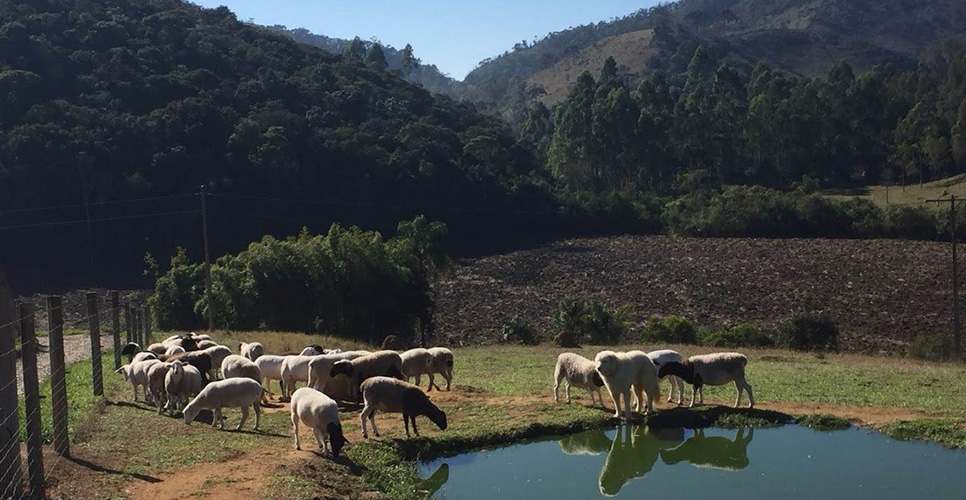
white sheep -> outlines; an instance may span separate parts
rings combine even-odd
[[[653,409],[653,401],[659,394],[657,371],[653,363],[643,351],[631,351],[622,353],[606,350],[598,353],[595,358],[596,366],[615,404],[615,417],[621,418],[620,398],[624,399],[624,419],[630,422],[630,399],[632,388],[637,400],[635,407],[636,412],[641,410],[641,402],[645,401],[646,413],[651,413]],[[642,398],[646,391],[647,399]]]
[[[221,363],[220,368],[224,379],[235,378],[239,377],[252,379],[260,383],[262,378],[258,366],[253,362],[247,358],[239,355],[229,355]]]
[[[344,360],[352,360],[367,355],[372,354],[368,351],[350,351],[344,352],[313,356],[308,365],[308,377],[307,382],[308,386],[324,393],[328,382],[331,378],[331,370],[334,363]]]
[[[591,397],[591,406],[596,406],[595,393],[600,402],[600,406],[604,407],[601,391],[604,382],[597,370],[595,362],[574,353],[561,353],[557,359],[554,377],[554,403],[558,402],[558,388],[561,381],[566,381],[565,395],[567,404],[571,401],[570,388],[574,386],[587,390]]]
[[[239,351],[240,355],[247,358],[252,361],[256,361],[261,356],[265,354],[263,345],[259,342],[245,343],[243,342],[239,344]]]
[[[135,354],[132,359],[131,364],[136,363],[141,361],[150,360],[158,360],[158,357],[153,352],[147,351],[143,351]]]
[[[306,346],[300,353],[299,356],[315,356],[320,355],[325,353],[323,348],[318,345]]]
[[[430,381],[430,389],[435,386],[437,390],[441,389],[435,384],[434,377],[436,373],[442,374],[446,382],[446,391],[450,390],[451,383],[453,376],[453,371],[454,357],[452,351],[443,347],[433,347],[428,350],[433,357],[432,370],[429,375]]]
[[[160,362],[152,365],[147,372],[150,391],[159,416],[167,403],[167,397],[165,388],[166,376],[173,363],[164,362]]]
[[[717,386],[734,382],[737,392],[735,407],[739,407],[743,389],[748,392],[749,408],[754,407],[754,400],[752,388],[745,378],[745,370],[748,360],[743,354],[731,352],[724,352],[711,354],[692,356],[682,363],[671,362],[663,365],[659,372],[659,376],[675,375],[692,385],[692,397],[689,407],[693,407],[696,395],[699,399],[699,404],[703,402],[703,385]]]
[[[205,341],[205,340],[209,341],[213,340],[209,334],[198,334],[192,331],[189,335],[194,339],[197,341]]]
[[[647,354],[659,371],[661,366],[670,362],[676,362],[681,363],[684,359],[678,352],[668,349],[650,351]],[[682,379],[675,375],[668,375],[670,390],[667,401],[671,403],[676,389],[678,397],[677,402],[679,405],[683,403],[683,387],[684,383]],[[665,377],[659,377],[662,379]]]
[[[260,423],[260,402],[263,390],[259,382],[246,378],[232,378],[224,380],[211,382],[185,407],[183,413],[185,423],[190,425],[202,409],[214,409],[213,425],[224,430],[224,423],[222,417],[222,408],[241,408],[242,417],[236,430],[240,430],[249,416],[248,407],[253,407],[255,412],[255,424],[252,431],[257,431]]]
[[[204,388],[204,382],[198,369],[191,365],[186,365],[177,360],[172,363],[165,377],[164,387],[168,402],[165,408],[173,416],[184,407],[187,402],[187,398],[197,395]]]
[[[126,380],[130,381],[133,387],[133,401],[137,402],[137,390],[140,385],[143,389],[146,401],[151,402],[149,386],[149,381],[147,373],[152,365],[161,362],[156,359],[139,360],[123,366],[115,371],[124,375]]]
[[[416,425],[416,417],[420,415],[426,416],[442,430],[447,429],[447,421],[445,413],[429,400],[428,396],[417,386],[404,381],[389,377],[377,376],[369,378],[362,384],[361,388],[365,405],[360,417],[361,424],[364,438],[369,438],[365,420],[370,420],[374,434],[378,437],[379,433],[374,420],[376,410],[403,414],[407,437],[409,437],[409,424],[412,423],[414,434],[419,435]]]
[[[180,346],[174,345],[173,345],[169,347],[161,354],[168,355],[172,355],[176,354],[185,353],[186,352],[184,348]]]
[[[216,344],[200,350],[200,352],[208,354],[211,359],[211,366],[212,372],[216,369],[220,368],[225,358],[226,358],[232,354],[231,350],[225,346]]]
[[[258,357],[254,362],[258,368],[263,378],[263,383],[264,387],[268,392],[270,389],[270,382],[273,380],[278,380],[282,391],[284,394],[284,384],[282,376],[282,366],[285,356],[271,355],[266,354]]]
[[[172,343],[181,339],[181,335],[173,335],[162,341],[162,344],[168,345]]]
[[[382,350],[350,360],[341,360],[334,363],[330,371],[330,378],[341,374],[349,378],[352,398],[358,400],[361,389],[361,385],[367,378],[378,376],[387,376],[403,380],[401,356],[397,352],[388,350]]]
[[[406,351],[400,354],[402,361],[402,372],[408,382],[410,378],[415,378],[415,385],[420,385],[422,375],[430,375],[433,371],[433,362],[434,358],[427,348],[415,348]],[[432,386],[431,384],[427,390],[431,390]]]
[[[295,388],[295,384],[299,381],[308,382],[309,374],[309,364],[315,356],[292,355],[294,356],[285,356],[282,362],[281,368],[282,394],[281,399],[285,400],[289,399]]]
[[[346,441],[344,437],[339,417],[338,406],[336,402],[321,392],[308,387],[304,387],[295,391],[292,395],[290,407],[290,411],[296,450],[300,450],[299,427],[300,422],[311,428],[324,457],[330,455],[328,445],[331,440],[331,456],[338,458],[340,452]]]
[[[149,345],[145,351],[154,353],[155,355],[165,354],[168,347],[160,343],[154,343]]]

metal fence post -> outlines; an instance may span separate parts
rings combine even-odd
[[[64,344],[62,297],[58,296],[47,296],[47,311],[50,369],[53,440],[54,449],[58,454],[65,456],[69,455],[68,416]]]
[[[96,292],[89,292],[87,295],[87,308],[89,323],[91,345],[92,367],[92,379],[93,395],[98,396],[103,396],[103,379],[100,340],[100,323],[98,311],[98,297]]]
[[[30,489],[30,498],[39,499],[45,498],[41,416],[39,382],[37,371],[37,347],[34,316],[34,305],[30,303],[21,303],[19,308],[20,312],[20,325],[25,409],[27,438],[27,451],[28,473]]]

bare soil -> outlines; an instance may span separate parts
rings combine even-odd
[[[722,239],[657,236],[624,236],[565,240],[534,249],[461,261],[454,277],[440,284],[436,318],[438,341],[461,345],[487,344],[498,341],[500,325],[517,313],[535,324],[548,340],[554,305],[568,293],[597,298],[614,307],[630,303],[637,311],[630,323],[629,341],[633,342],[649,316],[683,315],[704,328],[719,329],[747,322],[771,330],[798,311],[823,312],[838,321],[843,350],[854,352],[902,352],[915,334],[951,331],[952,310],[949,245],[939,242],[888,240],[772,239]]]

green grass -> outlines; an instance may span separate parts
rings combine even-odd
[[[902,421],[885,425],[878,430],[883,433],[893,438],[905,441],[912,440],[923,440],[938,443],[949,448],[966,449],[966,430],[962,421],[943,419],[922,419],[924,420]]]
[[[883,185],[871,186],[843,194],[837,193],[825,195],[834,199],[845,200],[855,197],[868,199],[883,207],[889,204],[916,204],[936,209],[942,207],[934,203],[927,203],[926,200],[944,198],[954,195],[960,198],[966,197],[966,175],[959,174],[955,176],[922,184],[912,184],[905,186],[887,186]],[[908,182],[913,183],[916,179],[909,178]]]
[[[816,413],[802,416],[798,420],[798,424],[814,429],[822,431],[843,430],[850,428],[852,424],[846,419],[834,415],[822,413]]]

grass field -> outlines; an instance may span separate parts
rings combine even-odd
[[[883,185],[873,186],[847,193],[828,194],[827,197],[844,200],[855,197],[870,199],[877,204],[884,206],[890,204],[919,205],[936,208],[937,204],[929,203],[925,200],[947,198],[952,194],[960,198],[966,197],[966,175],[958,175],[922,184],[912,184],[904,186],[889,186]]]
[[[172,498],[181,496],[208,497],[216,491],[273,498],[420,498],[425,486],[417,475],[414,460],[458,453],[465,450],[614,424],[610,411],[586,407],[587,392],[573,390],[574,404],[552,403],[552,374],[555,357],[564,350],[553,347],[492,346],[454,349],[456,360],[453,392],[432,392],[429,396],[448,413],[449,429],[440,432],[429,420],[420,419],[421,438],[406,439],[400,415],[377,416],[382,438],[363,441],[359,427],[359,407],[349,406],[341,415],[349,445],[338,461],[317,456],[314,440],[303,430],[303,451],[294,452],[287,406],[274,404],[263,411],[261,432],[220,432],[201,422],[186,427],[180,418],[159,416],[142,402],[131,404],[131,386],[109,371],[105,376],[107,400],[99,402],[90,395],[90,362],[71,365],[68,383],[71,403],[72,453],[97,470],[70,462],[56,470],[53,492],[66,498]],[[705,389],[706,405],[696,412],[670,409],[662,398],[663,420],[690,421],[694,415],[707,415],[704,421],[724,425],[781,421],[781,416],[830,413],[883,430],[901,439],[927,438],[952,447],[966,447],[966,366],[853,355],[817,355],[776,350],[744,350],[750,359],[747,375],[756,395],[756,411],[720,411],[716,404],[733,404],[734,386]],[[291,352],[309,343],[350,348],[362,345],[332,339],[281,333],[218,334],[217,339],[234,348],[239,340],[260,340],[270,352]],[[227,410],[226,428],[237,423],[238,410]],[[681,353],[696,354],[707,350],[690,346],[676,346]],[[588,346],[576,351],[590,358],[601,348]],[[107,353],[104,366],[110,369],[112,361]]]

